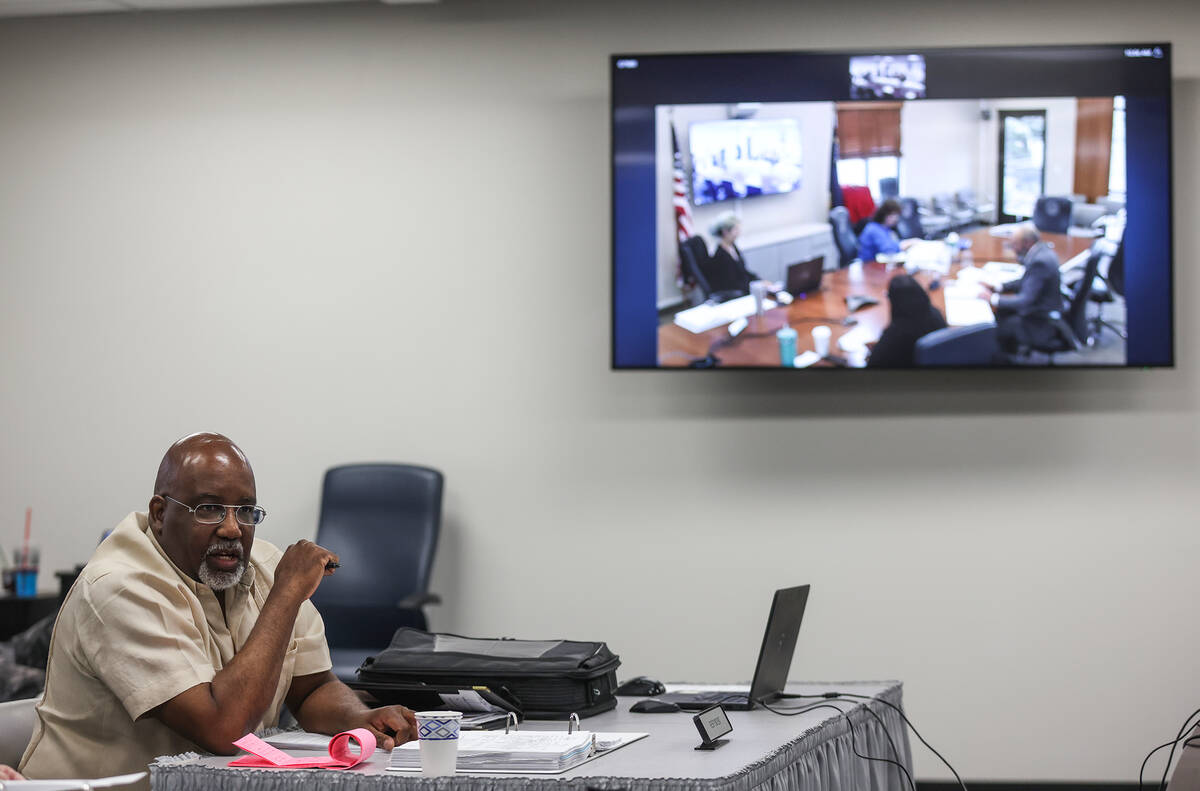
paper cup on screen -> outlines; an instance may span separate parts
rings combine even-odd
[[[455,774],[462,713],[451,711],[415,712],[418,729],[419,749],[422,775],[431,777],[450,776]]]
[[[830,348],[831,328],[825,325],[818,325],[812,329],[812,335],[815,352],[822,358],[828,357]]]

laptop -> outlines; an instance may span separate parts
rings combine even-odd
[[[674,703],[684,710],[699,711],[718,704],[729,710],[741,711],[754,709],[759,701],[769,703],[782,697],[798,637],[810,586],[802,586],[777,590],[774,595],[749,695],[743,692],[724,691],[684,692],[668,693],[656,696],[657,700]]]
[[[785,290],[795,296],[820,289],[825,257],[821,256],[813,259],[789,265],[786,271]]]

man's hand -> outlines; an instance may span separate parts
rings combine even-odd
[[[8,766],[0,763],[0,780],[24,780],[25,778],[15,770]]]
[[[372,732],[376,738],[378,746],[384,750],[390,750],[395,746],[416,739],[418,734],[416,720],[412,711],[402,706],[394,705],[365,711],[362,716],[363,722],[355,727],[362,727]]]
[[[334,573],[333,569],[327,569],[326,565],[331,562],[338,562],[338,556],[326,549],[308,540],[301,540],[288,547],[276,567],[274,585],[271,592],[294,597],[294,601],[301,602],[311,597],[324,577]]]

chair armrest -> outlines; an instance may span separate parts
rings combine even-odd
[[[427,605],[441,604],[441,600],[440,595],[433,593],[418,593],[406,597],[398,601],[395,606],[399,609],[417,610]]]

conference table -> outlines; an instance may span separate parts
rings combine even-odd
[[[902,707],[902,684],[897,681],[788,684],[786,692],[814,697],[780,700],[770,705],[778,711],[810,710],[790,717],[762,709],[727,712],[733,728],[720,750],[696,751],[701,740],[690,713],[640,714],[628,711],[635,698],[619,697],[617,709],[582,720],[582,728],[599,733],[638,732],[650,735],[558,775],[465,773],[431,781],[418,773],[387,770],[388,754],[378,750],[364,762],[347,770],[229,768],[230,757],[189,754],[161,757],[150,765],[150,787],[155,791],[291,791],[316,787],[352,791],[389,791],[424,788],[512,791],[523,789],[567,791],[833,791],[868,788],[877,791],[906,791],[909,782],[897,767],[883,761],[869,761],[856,754],[894,760],[912,774],[910,745],[904,721],[892,706]],[[563,730],[564,722],[526,721],[521,730]],[[867,697],[832,702],[815,696],[835,690]],[[291,749],[286,752],[294,756],[319,755],[314,752]]]
[[[851,330],[876,340],[890,322],[887,294],[888,284],[893,277],[905,271],[903,267],[871,261],[824,273],[820,289],[805,295],[797,295],[791,305],[767,309],[762,316],[749,315],[747,327],[735,337],[731,337],[726,324],[697,334],[669,321],[658,328],[658,365],[665,367],[683,367],[710,356],[717,358],[722,367],[780,367],[781,362],[776,332],[787,325],[797,330],[797,354],[814,349],[812,328],[821,324],[831,329],[830,356],[815,363],[812,367],[836,367],[846,364],[838,349],[838,340]],[[928,271],[919,271],[913,276],[928,290],[934,280],[952,279],[964,267],[984,264],[991,261],[1016,263],[1016,256],[1006,244],[1007,237],[994,234],[991,228],[983,228],[961,235],[971,246],[955,256],[948,275],[938,275]],[[1052,233],[1041,233],[1042,240],[1051,243],[1061,263],[1090,248],[1095,239]],[[874,304],[850,313],[845,302],[847,296],[864,296],[876,300]],[[929,290],[932,304],[945,314],[945,303],[942,289]],[[843,323],[849,318],[854,319],[852,324]]]

